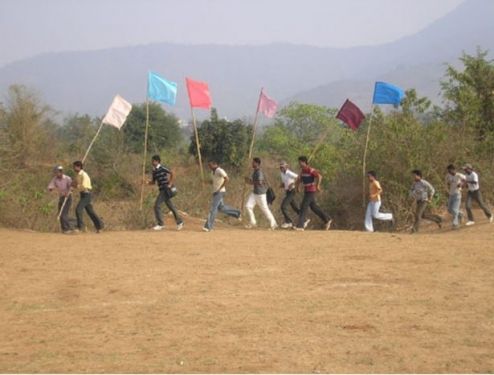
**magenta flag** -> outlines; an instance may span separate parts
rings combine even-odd
[[[266,95],[262,88],[260,95],[257,111],[257,112],[261,112],[263,114],[267,117],[270,118],[274,117],[275,114],[277,109],[277,102]]]
[[[347,99],[339,111],[336,117],[342,121],[349,126],[352,130],[357,130],[362,122],[365,118],[365,116],[359,108],[354,103]]]

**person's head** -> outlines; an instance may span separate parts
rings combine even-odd
[[[83,163],[80,161],[75,161],[73,164],[73,168],[75,172],[80,172],[83,168]]]
[[[208,167],[213,171],[217,168],[218,168],[218,164],[219,165],[217,161],[215,160],[210,160],[208,163]]]
[[[286,161],[281,161],[279,165],[279,167],[282,172],[286,172],[288,168],[288,165]]]
[[[252,166],[255,170],[256,169],[260,168],[261,164],[261,159],[257,157],[254,157],[252,160]]]
[[[447,166],[447,172],[452,175],[455,175],[456,171],[455,165],[451,164]]]
[[[463,168],[466,174],[471,174],[473,170],[473,166],[471,164],[467,163]]]
[[[422,172],[420,170],[416,169],[412,171],[412,175],[415,181],[420,181],[422,178]]]
[[[62,178],[63,176],[63,167],[60,165],[58,165],[54,167],[53,171],[55,176],[59,178]]]
[[[152,164],[155,168],[156,167],[161,163],[161,159],[159,155],[153,155],[151,159]]]
[[[371,170],[367,172],[367,176],[370,182],[372,182],[376,180],[377,179],[377,175],[376,172]]]
[[[298,158],[299,166],[302,168],[304,168],[308,166],[308,160],[306,156],[299,156]]]

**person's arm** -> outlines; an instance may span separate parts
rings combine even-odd
[[[53,178],[52,179],[48,185],[47,189],[51,192],[56,188],[55,183],[55,177]]]
[[[66,188],[66,193],[64,193],[64,197],[65,195],[66,197],[70,195],[72,191],[72,178],[68,176],[67,175]]]
[[[316,185],[316,190],[320,192],[321,191],[321,184],[323,177],[318,171],[315,171]]]
[[[156,183],[156,179],[155,174],[153,169],[152,175],[150,180],[148,180],[148,185],[154,185]]]
[[[296,191],[300,191],[300,186],[301,180],[300,176],[298,176],[295,182],[295,187]]]
[[[173,170],[169,170],[170,177],[168,186],[173,186],[174,184],[175,178],[175,174]]]
[[[471,181],[467,180],[467,184],[476,186],[477,184],[478,186],[478,176],[477,174],[473,175],[474,172],[472,172],[473,178]]]
[[[295,182],[291,184],[288,186],[288,190],[290,191],[294,189],[295,187],[295,183],[297,181],[298,177],[299,176],[295,173],[291,171],[286,172],[289,173],[289,177],[293,178],[294,180],[295,178]]]
[[[428,195],[428,201],[431,201],[435,193],[435,189],[429,182],[425,181],[425,183]]]

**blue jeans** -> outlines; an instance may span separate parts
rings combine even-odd
[[[448,202],[448,211],[453,217],[453,226],[456,227],[459,225],[462,215],[460,211],[461,199],[461,193],[456,193],[458,194],[453,194],[449,195]]]
[[[224,198],[225,192],[214,192],[209,214],[206,222],[204,227],[210,230],[213,229],[216,216],[219,211],[227,215],[232,217],[239,218],[241,214],[239,210],[224,204]]]

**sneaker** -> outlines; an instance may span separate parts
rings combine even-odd
[[[325,228],[325,230],[329,230],[331,226],[332,222],[332,220],[330,220],[326,223]]]
[[[475,222],[473,221],[469,221],[471,220],[467,221],[465,225],[467,226],[471,226],[475,224]]]
[[[177,223],[177,227],[176,230],[179,231],[183,229],[184,225],[184,223],[182,222],[178,224]]]
[[[74,232],[71,230],[66,230],[61,233],[63,234],[67,234],[65,235],[70,234],[71,234]]]
[[[493,223],[494,221],[494,216],[490,216],[489,219],[489,223]]]
[[[159,225],[155,225],[152,229],[156,231],[159,231],[164,229],[164,226]]]
[[[311,219],[307,219],[304,223],[303,229],[304,227],[304,229],[307,228],[308,224],[310,223]]]
[[[201,229],[205,232],[209,232],[212,231],[208,228],[204,227]]]
[[[257,225],[253,224],[247,224],[246,226],[245,224],[245,229],[253,229],[257,227]]]
[[[278,228],[280,227],[276,224],[276,225],[270,227],[270,230],[273,231],[277,229]]]
[[[294,227],[293,226],[293,230],[298,231],[304,231],[304,228]]]
[[[291,223],[283,223],[281,226],[281,228],[286,229],[292,228],[293,226],[293,224]]]

